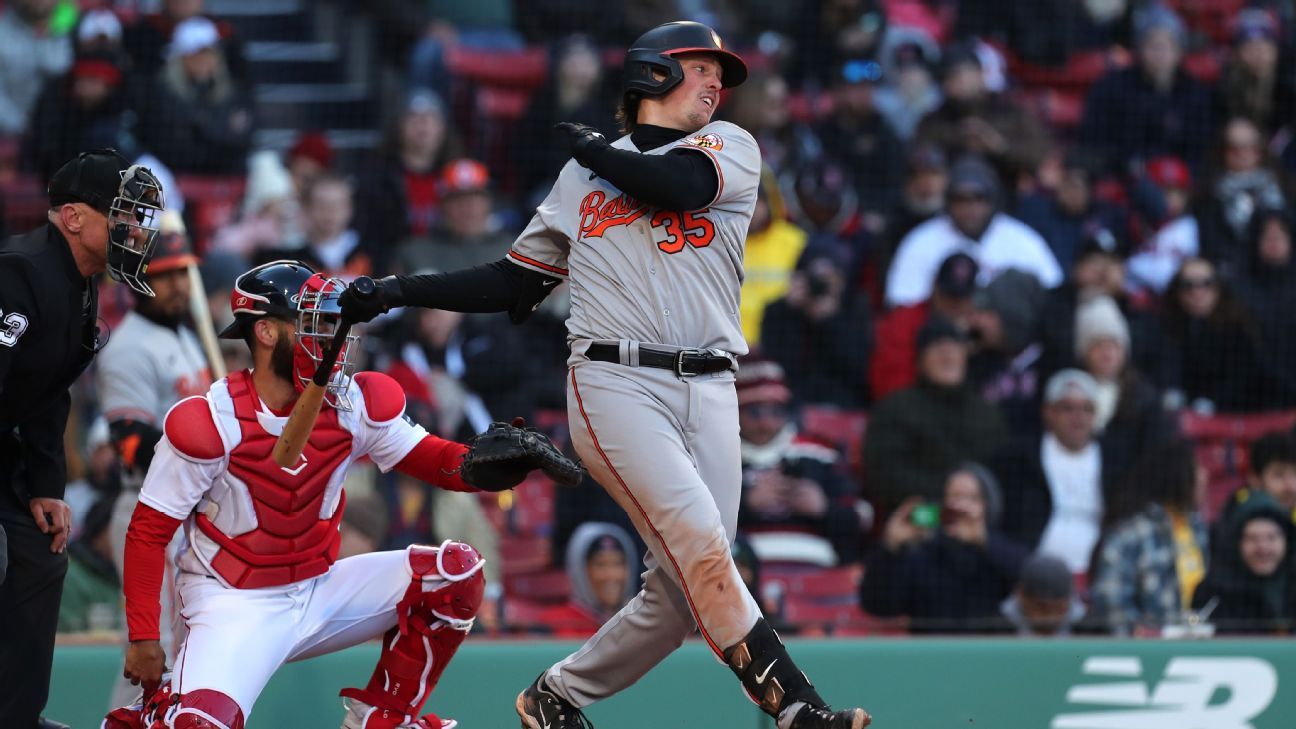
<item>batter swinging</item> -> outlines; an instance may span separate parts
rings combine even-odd
[[[344,293],[340,302],[347,317],[363,321],[395,306],[421,306],[469,312],[508,311],[515,322],[525,319],[561,279],[570,283],[568,410],[574,446],[590,472],[626,510],[650,548],[644,589],[577,651],[544,672],[516,700],[523,727],[530,729],[578,729],[589,724],[579,709],[630,686],[679,646],[695,628],[738,676],[749,696],[784,729],[861,729],[871,721],[863,709],[832,711],[797,667],[743,585],[729,552],[741,494],[737,405],[733,377],[736,356],[748,351],[738,322],[744,243],[757,194],[761,154],[751,134],[729,122],[711,121],[722,88],[740,85],[747,75],[745,64],[704,24],[677,21],[654,28],[639,38],[627,53],[621,119],[628,135],[610,143],[594,128],[571,124],[557,125],[570,139],[573,157],[505,259],[486,266],[436,275],[387,277],[380,282],[379,295],[369,302]]]

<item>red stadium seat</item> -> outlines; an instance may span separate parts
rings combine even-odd
[[[36,178],[28,176],[19,176],[0,185],[0,197],[3,201],[3,208],[8,231],[14,234],[26,232],[43,224],[46,220],[49,203],[45,187]]]
[[[1183,61],[1184,69],[1193,77],[1205,84],[1214,84],[1221,76],[1223,63],[1218,52],[1212,48],[1207,50],[1186,55]]]
[[[500,549],[503,573],[506,579],[511,575],[541,572],[550,566],[550,540],[545,537],[503,535],[500,541]]]
[[[1057,67],[1040,66],[1010,59],[1009,74],[1020,85],[1032,88],[1044,88],[1058,90],[1084,91],[1109,71],[1122,65],[1119,59],[1103,50],[1076,53],[1065,66]]]
[[[564,570],[547,570],[540,572],[509,575],[504,581],[504,593],[511,598],[519,598],[539,603],[551,604],[564,602],[569,598],[571,591],[570,579]]]
[[[1190,411],[1183,411],[1179,418],[1180,431],[1193,442],[1198,460],[1209,474],[1210,483],[1204,510],[1207,517],[1213,519],[1228,496],[1245,481],[1249,466],[1249,447],[1257,439],[1270,431],[1290,431],[1296,422],[1296,411],[1252,414],[1231,414],[1206,416]]]
[[[762,593],[766,585],[775,584],[781,585],[783,595],[794,595],[802,599],[837,604],[855,601],[862,574],[862,567],[858,565],[850,565],[832,568],[826,568],[783,570],[762,565]]]
[[[245,176],[212,176],[182,175],[177,177],[177,185],[185,199],[187,218],[193,223],[189,234],[196,251],[200,255],[204,252],[212,237],[220,228],[232,222],[237,218],[246,183]]]
[[[528,88],[538,87],[546,78],[548,68],[548,55],[545,49],[537,47],[514,51],[468,48],[461,45],[448,50],[446,54],[447,67],[454,77],[483,85]]]
[[[801,416],[803,432],[809,436],[823,440],[839,448],[845,455],[851,472],[857,475],[862,473],[863,455],[863,440],[867,427],[868,415],[862,411],[844,410],[829,406],[812,405],[803,408]]]
[[[781,617],[784,621],[803,631],[824,631],[835,634],[844,633],[855,635],[895,634],[904,632],[907,621],[902,618],[881,618],[870,615],[853,604],[827,604],[789,596],[784,603]]]

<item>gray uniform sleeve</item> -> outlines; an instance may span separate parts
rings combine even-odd
[[[129,419],[147,423],[161,429],[162,424],[156,421],[155,413],[164,412],[175,402],[161,403],[155,384],[159,379],[154,372],[154,361],[142,343],[113,339],[99,356],[97,363],[97,379],[101,404],[105,417],[110,423],[118,420]]]
[[[538,208],[529,223],[514,243],[508,254],[508,260],[520,266],[546,275],[565,279],[568,275],[567,261],[573,232],[561,229],[563,189],[570,182],[574,167],[580,169],[574,161],[569,161],[548,195]]]
[[[695,134],[682,138],[672,145],[672,150],[693,150],[707,155],[715,165],[719,181],[716,197],[709,207],[731,210],[741,210],[754,203],[759,183],[761,168],[760,150],[754,138],[742,128],[729,122],[714,122],[702,128]]]

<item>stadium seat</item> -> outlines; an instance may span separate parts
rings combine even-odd
[[[448,69],[455,78],[483,85],[534,89],[544,82],[548,69],[548,53],[541,47],[528,48],[518,51],[505,51],[457,46],[446,51],[446,61]]]
[[[762,565],[762,595],[769,585],[780,585],[783,595],[794,595],[802,599],[831,604],[839,604],[855,601],[862,574],[862,567],[858,565],[849,565],[831,568],[817,568],[813,570],[780,568],[776,566]]]
[[[864,411],[846,410],[824,405],[810,405],[802,409],[801,420],[803,432],[809,436],[823,440],[835,446],[845,454],[848,467],[852,474],[858,475],[862,473],[863,460],[863,441],[867,426],[868,416]]]
[[[867,614],[854,604],[827,604],[790,595],[784,602],[781,616],[783,621],[795,627],[800,631],[813,633],[821,631],[833,634],[868,635],[904,633],[907,621],[902,618],[881,618]]]
[[[45,222],[49,203],[45,187],[33,176],[18,176],[0,186],[0,199],[2,199],[7,231],[14,234],[22,233],[39,226]]]
[[[1203,415],[1190,411],[1180,413],[1179,422],[1181,433],[1194,443],[1194,449],[1199,462],[1209,473],[1209,485],[1204,512],[1208,519],[1213,519],[1230,494],[1245,481],[1249,466],[1249,447],[1256,439],[1269,432],[1277,430],[1290,431],[1296,422],[1296,411],[1250,414]]]
[[[196,252],[202,256],[216,231],[237,219],[246,183],[245,176],[179,175],[176,182],[186,202],[186,216],[191,225],[189,233]]]
[[[511,575],[536,573],[544,570],[550,566],[550,541],[547,537],[501,535],[500,550],[502,565],[502,572],[506,579]]]
[[[1050,89],[1058,91],[1084,91],[1109,71],[1122,65],[1117,58],[1106,52],[1101,50],[1075,53],[1066,65],[1058,67],[1041,66],[1009,58],[1009,76],[1022,86],[1032,88]]]
[[[514,574],[504,578],[505,595],[514,598],[519,598],[538,603],[552,604],[565,602],[571,594],[571,584],[567,573],[560,569],[555,569],[532,573]]]
[[[1184,58],[1183,63],[1185,71],[1202,83],[1213,84],[1220,78],[1223,68],[1223,62],[1218,51],[1211,49],[1188,54]]]

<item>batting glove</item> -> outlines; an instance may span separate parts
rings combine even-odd
[[[369,297],[362,297],[355,292],[352,286],[348,286],[339,297],[338,303],[341,310],[342,318],[353,323],[365,323],[397,306],[401,306],[401,285],[395,276],[389,276],[375,281],[375,293]]]
[[[553,127],[558,131],[568,136],[572,155],[578,163],[585,167],[590,168],[592,159],[598,152],[610,146],[603,134],[594,127],[582,124],[567,122],[560,122]]]

